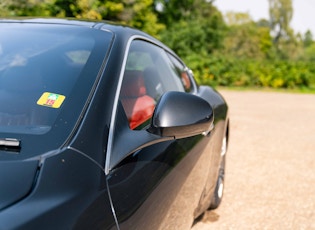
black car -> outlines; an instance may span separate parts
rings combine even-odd
[[[225,162],[229,130],[228,107],[221,95],[209,86],[197,86],[190,70],[177,55],[159,41],[140,31],[123,26],[102,22],[48,19],[27,19],[23,20],[0,20],[0,229],[189,229],[196,218],[208,209],[217,207],[222,199]]]

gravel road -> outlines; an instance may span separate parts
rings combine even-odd
[[[216,210],[206,212],[194,226],[192,230],[219,229],[315,229],[315,95],[281,93],[269,92],[249,92],[221,91],[229,104],[230,109],[231,127],[230,143],[228,151],[224,197],[220,207]]]

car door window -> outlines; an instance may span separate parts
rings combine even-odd
[[[133,129],[142,129],[148,125],[153,114],[154,109],[157,102],[162,95],[163,94],[168,91],[184,91],[183,85],[176,71],[177,71],[173,64],[163,49],[148,42],[140,40],[134,40],[131,44],[128,54],[124,74],[121,91],[120,92],[120,99],[128,119],[130,128]]]
[[[188,70],[177,58],[170,54],[168,54],[168,55],[172,62],[174,66],[174,71],[178,78],[180,79],[183,86],[186,92],[192,92],[193,90],[193,84],[191,79],[189,76]]]

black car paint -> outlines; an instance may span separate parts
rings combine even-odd
[[[214,118],[214,130],[207,136],[200,135],[178,140],[166,139],[161,142],[136,150],[121,148],[118,159],[113,162],[107,175],[105,173],[106,157],[112,114],[111,108],[114,108],[116,89],[119,85],[121,70],[125,52],[124,50],[132,36],[153,42],[171,52],[159,42],[140,32],[118,26],[97,24],[97,27],[111,31],[115,34],[110,53],[100,72],[103,76],[95,84],[95,90],[91,90],[91,96],[87,101],[86,109],[82,114],[78,124],[70,138],[57,150],[52,149],[38,158],[23,159],[35,165],[31,172],[34,173],[32,185],[27,193],[16,201],[0,210],[0,229],[36,229],[41,228],[50,229],[85,229],[89,228],[102,229],[118,228],[123,229],[152,229],[162,227],[169,228],[176,226],[188,227],[192,224],[193,218],[198,216],[205,209],[199,208],[209,206],[210,199],[204,199],[211,196],[217,174],[217,164],[221,141],[227,127],[227,106],[222,97],[210,87],[198,87],[194,93],[208,101],[213,108]],[[182,198],[189,198],[194,209],[180,210],[182,217],[174,222],[168,222],[173,206],[178,205]],[[185,182],[196,175],[195,170],[197,165],[210,174],[203,182],[191,187],[189,193],[185,194]],[[118,104],[117,121],[124,129],[129,126]],[[136,136],[141,132],[144,137],[147,131],[134,131]],[[201,194],[201,198],[191,194],[196,191]],[[58,23],[72,23],[72,21],[58,21]],[[206,147],[210,145],[213,152],[209,152]],[[18,173],[24,173],[16,168]],[[118,137],[114,141],[120,142]],[[2,164],[12,162],[0,162]],[[116,132],[119,137],[123,136]],[[19,190],[18,184],[15,189]],[[174,216],[180,217],[178,213]]]
[[[149,131],[163,137],[171,136],[177,139],[198,135],[204,132],[210,132],[213,126],[213,122],[214,118],[212,108],[209,103],[201,98],[194,95],[180,92],[166,92],[161,98],[154,112],[152,119],[151,129]],[[159,106],[160,103],[163,106]]]
[[[109,183],[110,189],[115,210],[118,220],[122,224],[120,229],[146,229],[149,225],[151,229],[159,228],[166,229],[177,228],[181,229],[191,227],[193,214],[196,217],[202,213],[204,209],[198,210],[198,204],[204,208],[209,207],[213,190],[218,173],[217,165],[220,159],[220,146],[215,148],[212,144],[212,150],[218,154],[214,154],[205,149],[209,140],[213,144],[221,139],[224,134],[221,129],[225,128],[225,119],[218,117],[215,122],[216,126],[209,136],[205,137],[201,135],[183,139],[165,141],[139,150],[130,155],[121,162],[115,169],[110,172]],[[167,220],[174,210],[169,207],[174,206],[174,201],[179,204],[184,195],[186,201],[195,205],[196,210],[191,210],[187,215],[192,218],[175,222],[175,220],[170,226]],[[194,184],[192,189],[188,193],[184,194],[182,187],[188,177],[197,177],[193,173],[194,168],[204,165],[202,170],[210,174],[204,184]],[[220,109],[227,113],[227,107],[222,104],[225,101],[220,97],[216,97],[211,99],[215,107],[214,114]],[[209,87],[205,87],[199,90],[200,96],[207,98],[211,97],[212,91]],[[130,152],[129,145],[118,142],[120,152],[127,148],[126,152]],[[122,117],[119,121],[120,126],[125,126],[125,130],[129,130],[126,118]],[[205,198],[202,200],[197,199],[194,193],[199,190],[200,194],[204,194]],[[183,209],[178,208],[180,212],[176,215],[183,215]],[[120,130],[120,134],[125,132]],[[208,159],[208,164],[204,164]],[[151,175],[148,179],[147,175]]]
[[[83,155],[69,148],[58,151],[44,161],[37,177],[37,182],[28,196],[15,204],[8,207],[0,212],[0,229],[70,229],[75,227],[79,229],[85,229],[93,223],[98,223],[102,227],[106,226],[108,227],[115,226],[115,222],[112,216],[111,209],[106,187],[106,179],[102,169],[95,166],[94,162],[89,160]],[[96,201],[98,205],[93,205]],[[105,214],[107,218],[103,218]]]
[[[5,208],[10,205],[17,200],[24,198],[25,194],[27,194],[31,189],[33,185],[34,178],[36,174],[38,165],[38,161],[28,161],[26,162],[20,161],[0,162],[1,173],[0,176],[0,186],[1,190],[0,203],[0,210]],[[12,178],[8,181],[8,176]],[[19,187],[17,188],[16,184],[19,184]]]

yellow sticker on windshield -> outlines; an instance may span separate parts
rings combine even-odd
[[[59,108],[62,104],[65,99],[65,96],[63,95],[47,92],[46,92],[44,93],[43,93],[39,100],[37,102],[38,105],[45,106],[53,108]]]

